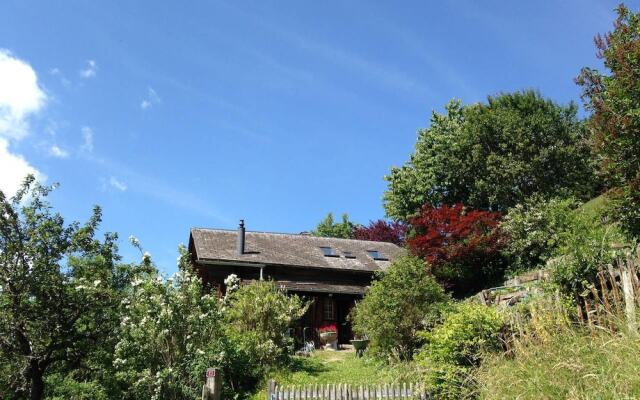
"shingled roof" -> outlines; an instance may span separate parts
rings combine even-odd
[[[195,252],[194,256],[196,262],[207,262],[248,263],[359,271],[375,271],[384,270],[403,250],[395,244],[383,242],[318,237],[302,234],[289,234],[247,231],[245,235],[245,254],[237,254],[236,245],[237,231],[231,230],[192,228],[190,238],[190,242]],[[336,257],[325,257],[320,247],[331,247]],[[372,258],[367,251],[379,251],[380,257],[388,260],[377,260]],[[349,253],[356,258],[350,258],[344,256]]]

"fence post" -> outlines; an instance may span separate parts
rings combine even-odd
[[[635,298],[633,286],[630,274],[631,264],[628,259],[628,264],[622,266],[621,271],[621,277],[624,295],[625,309],[627,323],[629,331],[633,334],[637,334],[637,327],[635,309]]]
[[[267,400],[271,400],[272,398],[272,394],[274,393],[275,389],[275,381],[272,379],[271,378],[268,382],[267,391]]]
[[[220,371],[214,368],[208,368],[206,371],[206,382],[203,388],[202,396],[202,400],[220,400],[222,387],[221,375]]]

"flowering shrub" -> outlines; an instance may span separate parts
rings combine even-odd
[[[235,274],[230,274],[224,279],[224,283],[226,287],[226,289],[225,296],[229,296],[230,294],[234,292],[238,289],[240,285],[240,281],[239,277]]]
[[[419,215],[409,220],[416,234],[407,242],[412,252],[424,259],[434,276],[457,295],[464,295],[478,290],[502,277],[505,266],[501,251],[505,244],[504,235],[497,229],[501,214],[496,212],[469,210],[461,204],[436,207],[426,204]]]
[[[509,273],[514,274],[523,271],[543,266],[546,261],[556,254],[561,243],[561,236],[568,228],[578,203],[571,199],[556,199],[546,200],[538,196],[534,196],[526,200],[523,204],[519,204],[512,208],[500,224],[500,228],[509,238],[508,243],[502,252],[509,260]]]
[[[141,273],[132,281],[130,294],[123,300],[119,339],[116,345],[114,366],[117,379],[128,389],[121,395],[126,399],[148,398],[153,399],[184,399],[198,397],[203,380],[202,373],[209,367],[225,368],[228,362],[225,339],[221,324],[222,317],[218,299],[213,295],[203,294],[201,281],[188,271],[183,262],[181,270],[170,280],[163,279],[154,271]],[[181,253],[185,262],[188,258],[183,247]],[[150,261],[150,257],[144,256],[142,266]]]
[[[319,333],[337,332],[337,328],[335,324],[327,324],[329,325],[324,325],[319,328]]]

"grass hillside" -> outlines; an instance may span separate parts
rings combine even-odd
[[[637,359],[640,352],[640,340],[625,333],[613,333],[604,330],[594,335],[576,330],[568,330],[551,337],[549,341],[526,344],[517,350],[515,357],[502,355],[487,359],[479,371],[478,376],[481,398],[488,399],[624,399],[640,398],[640,364]]]
[[[580,207],[579,206],[578,211],[586,213],[592,215],[600,215],[604,211],[608,204],[609,200],[606,195],[607,194],[603,194],[599,196],[592,199],[585,203]]]

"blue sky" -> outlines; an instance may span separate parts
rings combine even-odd
[[[70,220],[86,220],[94,203],[104,207],[103,229],[120,233],[122,253],[128,261],[138,257],[125,239],[135,234],[165,272],[174,272],[177,244],[187,241],[190,226],[234,228],[240,218],[246,219],[248,229],[289,232],[309,231],[327,212],[348,213],[353,220],[364,223],[384,216],[380,198],[386,186],[383,177],[391,166],[403,164],[414,146],[417,128],[426,127],[432,109],[440,110],[451,97],[474,103],[498,92],[534,88],[561,103],[579,100],[579,90],[572,81],[582,66],[599,66],[592,40],[594,34],[611,30],[616,2],[588,0],[525,2],[504,1],[380,2],[271,2],[46,1],[4,0],[0,5],[0,187],[9,193],[24,172],[34,172],[47,182],[61,182],[51,201]],[[638,1],[626,4],[638,11]]]

